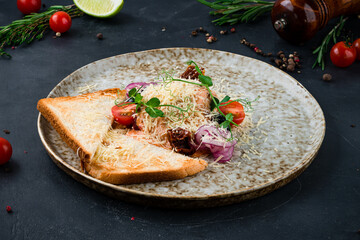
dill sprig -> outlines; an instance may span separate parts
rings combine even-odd
[[[256,20],[260,16],[266,13],[271,11],[275,1],[250,0],[216,0],[212,2],[205,0],[196,0],[199,2],[211,8],[216,9],[208,13],[211,15],[224,15],[218,19],[211,21],[218,25],[229,24],[233,25],[239,22],[243,23],[243,22],[247,23]]]
[[[349,17],[344,18],[341,16],[339,23],[326,35],[321,44],[321,45],[316,48],[313,52],[313,54],[317,54],[317,58],[312,67],[315,68],[317,65],[320,66],[323,71],[325,68],[325,56],[328,50],[328,47],[331,40],[332,40],[334,44],[337,42],[337,39],[340,35],[344,25],[348,18]]]
[[[46,11],[39,13],[34,13],[27,15],[22,19],[13,21],[12,23],[6,26],[0,26],[0,56],[4,56],[11,57],[11,55],[5,52],[4,48],[8,46],[18,46],[25,43],[29,44],[36,39],[38,40],[42,39],[45,33],[49,28],[49,19],[54,13],[58,11],[62,11],[67,12],[70,16],[72,18],[83,16],[84,13],[74,5],[70,5],[66,6],[53,6],[49,7]]]

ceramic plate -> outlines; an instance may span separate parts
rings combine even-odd
[[[249,133],[248,142],[243,144],[230,164],[212,164],[209,159],[209,167],[204,171],[193,176],[181,180],[153,183],[126,185],[113,185],[98,180],[81,171],[79,158],[63,141],[47,121],[40,114],[38,120],[38,128],[41,140],[50,156],[58,166],[75,179],[96,190],[111,196],[132,202],[154,206],[179,208],[208,207],[229,204],[261,196],[274,190],[284,185],[298,176],[311,163],[319,149],[324,137],[325,129],[325,122],[322,110],[316,101],[304,87],[289,75],[270,65],[260,61],[232,53],[205,49],[172,48],[153,50],[124,54],[108,58],[91,63],[75,71],[59,83],[50,93],[47,97],[73,96],[85,93],[109,88],[125,86],[131,82],[150,81],[155,79],[160,71],[173,69],[177,74],[183,72],[186,67],[185,62],[191,59],[206,69],[206,74],[212,78],[215,85],[220,86],[219,90],[232,96],[239,95],[252,99],[260,96],[254,107],[252,114],[253,126]]]

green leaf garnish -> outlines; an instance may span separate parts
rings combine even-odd
[[[136,88],[132,88],[128,93],[129,97],[135,97],[136,93],[137,93],[137,89]]]
[[[212,79],[210,77],[203,75],[199,75],[199,81],[204,84],[210,87],[213,86]]]
[[[230,97],[226,95],[221,101],[220,103],[224,103],[230,100]]]
[[[154,97],[155,98],[151,98],[146,104],[146,106],[151,107],[158,107],[160,104],[160,100],[158,98]]]
[[[160,110],[152,107],[148,107],[146,108],[145,109],[145,110],[150,116],[154,118],[159,117],[163,117],[164,115],[164,113]]]
[[[214,98],[211,102],[210,105],[210,110],[213,111],[219,103],[219,99],[215,97]]]
[[[135,103],[141,103],[141,101],[143,98],[143,96],[139,93],[136,94],[134,99]]]

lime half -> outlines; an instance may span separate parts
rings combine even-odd
[[[74,0],[74,2],[78,8],[87,14],[95,17],[106,18],[111,17],[115,15],[122,9],[124,2],[123,0]]]

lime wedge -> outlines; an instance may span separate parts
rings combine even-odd
[[[75,5],[86,14],[96,17],[105,18],[112,17],[115,15],[122,9],[124,2],[123,0],[74,0]]]

